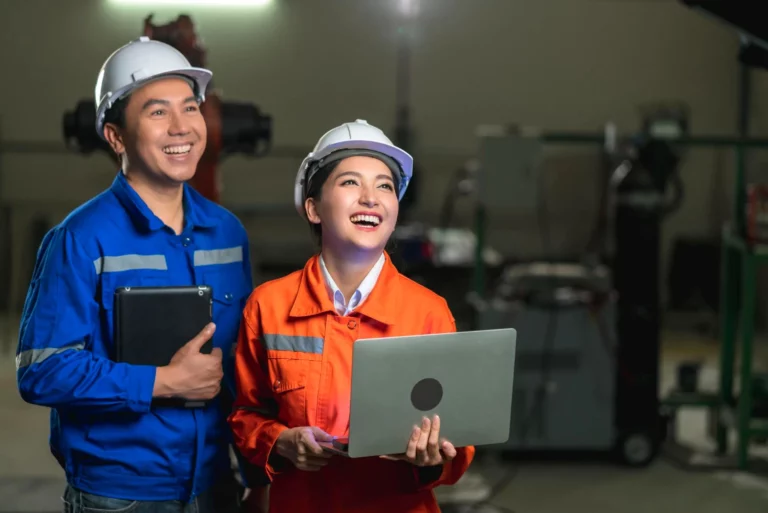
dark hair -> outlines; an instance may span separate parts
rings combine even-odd
[[[130,94],[117,100],[105,113],[104,124],[111,123],[121,128],[125,128],[125,110],[130,98]]]
[[[340,162],[340,160],[335,160],[323,166],[314,174],[309,182],[305,198],[311,198],[318,203],[321,199],[323,185]],[[311,233],[318,247],[322,245],[322,228],[320,224],[309,222]]]

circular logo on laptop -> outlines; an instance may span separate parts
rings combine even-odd
[[[441,401],[443,394],[443,388],[439,381],[433,378],[425,378],[415,384],[411,393],[411,400],[414,407],[421,411],[428,411],[434,409]]]

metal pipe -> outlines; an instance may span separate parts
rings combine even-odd
[[[749,111],[751,91],[751,75],[750,68],[745,64],[741,64],[739,76],[738,113],[737,126],[740,143],[736,145],[736,169],[734,213],[733,222],[736,228],[736,233],[740,236],[745,236],[745,229],[744,208],[746,204],[746,149],[747,145],[742,142],[749,134]]]
[[[76,148],[67,147],[63,142],[49,141],[4,141],[0,142],[0,154],[20,154],[55,155],[66,154],[75,155],[79,154]],[[289,146],[274,146],[269,150],[268,158],[288,158],[303,159],[307,154],[309,150],[303,146]]]
[[[674,145],[698,147],[721,147],[768,148],[768,138],[760,138],[705,135],[699,136],[685,137],[671,141]],[[54,141],[21,141],[0,141],[0,154],[78,154],[77,149],[69,148],[63,143]],[[604,134],[589,132],[545,132],[538,135],[542,142],[553,144],[602,144],[606,141]],[[273,146],[270,151],[268,157],[273,158],[293,158],[302,159],[306,156],[307,148],[303,146],[286,146]]]
[[[674,145],[696,147],[732,147],[737,148],[740,146],[747,148],[759,148],[764,147],[768,148],[768,138],[757,138],[725,136],[706,135],[702,136],[694,136],[684,137],[668,141]],[[584,132],[548,132],[543,133],[539,136],[542,141],[553,144],[586,144],[590,143],[599,144],[603,144],[605,140],[604,134]]]

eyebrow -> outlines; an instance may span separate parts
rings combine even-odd
[[[155,105],[170,106],[171,103],[167,100],[157,99],[148,99],[143,105],[141,109],[143,111]],[[191,102],[196,102],[197,100],[195,96],[190,96],[183,100],[183,104]]]
[[[338,174],[340,175],[337,175],[337,179],[348,175],[352,175],[358,177],[358,178],[362,178],[362,174],[356,171],[346,171],[344,172]],[[389,175],[384,174],[380,174],[375,177],[378,179],[385,179],[390,181],[394,183],[394,179]]]

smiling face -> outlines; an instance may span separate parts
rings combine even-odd
[[[132,93],[125,107],[123,127],[109,122],[104,127],[105,136],[115,152],[123,156],[123,164],[126,171],[139,172],[147,180],[165,185],[178,185],[192,178],[205,148],[207,133],[205,122],[190,84],[185,80],[178,78],[167,78],[148,83]]]
[[[370,252],[382,252],[395,227],[399,210],[399,204],[391,169],[379,159],[366,156],[351,156],[339,162],[323,184],[319,197],[309,198],[304,202],[309,221],[322,226],[322,245],[335,251]]]

